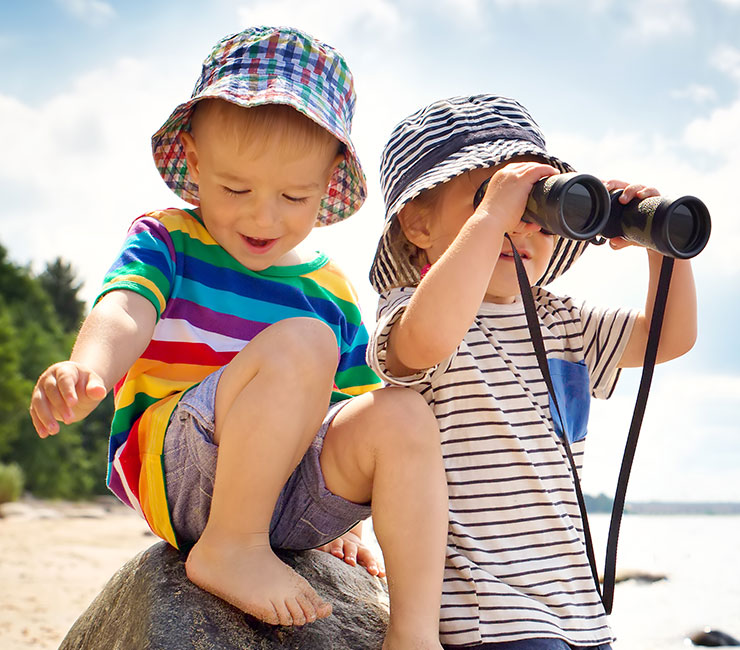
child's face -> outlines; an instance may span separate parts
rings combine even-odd
[[[438,197],[428,217],[429,239],[430,244],[426,251],[430,263],[436,261],[447,249],[454,240],[467,220],[474,212],[473,203],[474,195],[483,181],[491,177],[498,168],[485,168],[474,170],[456,177],[440,188]],[[522,223],[515,233],[509,234],[521,257],[531,284],[537,281],[545,272],[554,248],[554,236],[543,234],[535,224],[526,224]],[[514,302],[520,294],[515,268],[514,259],[509,241],[504,239],[501,251],[490,280],[484,301],[502,304]]]
[[[190,174],[199,187],[200,214],[208,231],[218,244],[249,270],[260,271],[274,265],[290,265],[301,261],[294,249],[313,230],[321,201],[334,168],[342,159],[326,147],[305,145],[296,152],[288,143],[281,141],[282,135],[267,135],[259,147],[241,146],[231,131],[223,129],[216,118],[200,121],[196,135],[185,133],[181,136],[186,152]]]

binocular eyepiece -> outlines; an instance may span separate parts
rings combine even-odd
[[[622,190],[615,191],[610,194],[600,180],[588,174],[566,173],[546,177],[535,183],[529,197],[523,220],[538,224],[544,232],[576,240],[593,240],[598,237],[609,238],[620,237],[657,251],[666,256],[682,259],[689,259],[699,254],[707,244],[711,229],[711,221],[708,209],[702,201],[692,196],[684,196],[674,200],[659,196],[641,200],[635,199],[624,205],[619,202]],[[474,197],[474,204],[476,208],[483,198],[488,182],[484,181]]]

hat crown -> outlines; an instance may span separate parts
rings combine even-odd
[[[527,141],[539,149],[546,150],[544,134],[525,107],[515,100],[491,94],[454,97],[435,102],[417,111],[403,120],[394,128],[381,156],[381,185],[387,207],[391,207],[406,187],[422,174],[460,150],[475,144],[505,139]]]
[[[346,124],[347,133],[353,119],[356,99],[352,74],[343,57],[333,48],[294,28],[259,26],[223,38],[217,43],[202,64],[201,74],[195,85],[191,97],[196,97],[206,93],[208,88],[226,78],[232,79],[234,89],[256,93],[277,86],[302,88],[305,95],[315,94],[321,96],[323,102],[328,102]]]
[[[327,225],[343,220],[357,211],[364,202],[367,192],[365,177],[350,136],[355,104],[353,77],[342,55],[333,48],[294,28],[259,26],[225,37],[218,42],[203,62],[200,74],[189,100],[179,105],[152,138],[152,153],[159,172],[172,191],[186,202],[200,205],[198,186],[189,175],[180,133],[188,130],[195,105],[203,99],[216,98],[247,108],[269,104],[284,104],[292,107],[331,133],[342,145],[343,159],[334,170],[320,205],[316,225]]]

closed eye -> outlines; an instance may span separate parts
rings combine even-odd
[[[250,190],[235,190],[226,186],[222,186],[222,190],[228,195],[232,196],[241,195],[249,193]]]
[[[304,203],[308,201],[308,197],[298,197],[290,196],[286,194],[283,194],[284,198],[290,202],[292,203],[296,203],[300,204]]]

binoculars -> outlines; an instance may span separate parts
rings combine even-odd
[[[594,176],[572,172],[546,177],[535,183],[529,197],[523,220],[538,224],[543,232],[577,240],[594,240],[599,243],[598,237],[609,238],[620,237],[657,251],[666,256],[681,259],[689,259],[699,254],[707,244],[711,229],[711,221],[708,209],[702,201],[692,196],[684,196],[673,200],[659,196],[640,200],[634,199],[625,205],[619,202],[620,189],[609,193],[603,183]],[[489,180],[479,187],[474,199],[474,208],[481,202]]]

